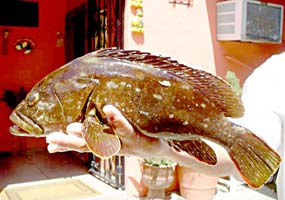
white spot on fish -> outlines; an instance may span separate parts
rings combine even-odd
[[[66,99],[65,101],[66,103],[70,103],[74,100],[70,99]]]
[[[162,100],[163,98],[161,95],[157,94],[153,94],[154,98],[159,99],[157,100]]]
[[[45,116],[41,115],[37,118],[38,121],[42,121],[40,120],[44,119],[44,117]]]
[[[208,124],[203,124],[203,126],[205,129],[208,128]]]
[[[186,126],[190,123],[188,121],[184,121],[183,124],[185,126]]]
[[[67,118],[67,122],[72,122],[73,121],[71,116],[67,116],[66,120]]]
[[[149,112],[139,110],[139,113],[146,116],[149,116]]]
[[[209,118],[204,118],[205,123],[206,122],[209,122],[210,121]]]
[[[55,108],[55,104],[48,102],[42,102],[39,107],[43,108],[42,109],[42,110],[46,109],[51,110],[54,106]]]
[[[135,89],[136,92],[140,92],[142,90],[139,88],[135,88]]]
[[[118,88],[118,85],[116,84],[112,81],[108,82],[107,83],[107,87],[110,88],[114,88],[112,89]]]
[[[91,109],[88,113],[88,115],[92,116],[96,116],[96,109],[95,108]]]
[[[127,88],[132,88],[132,85],[131,84],[127,84]]]
[[[174,114],[169,114],[169,118],[174,118]]]
[[[191,89],[192,88],[188,85],[182,85],[181,88],[187,90]]]
[[[202,108],[206,108],[206,104],[202,103],[201,106]]]
[[[100,83],[99,79],[94,79],[94,81],[97,85],[98,84]]]
[[[120,85],[124,87],[125,85],[126,87],[126,82],[120,82]]]
[[[171,85],[170,81],[164,80],[162,81],[158,81],[161,85],[166,87],[170,87]]]

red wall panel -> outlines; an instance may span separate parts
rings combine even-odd
[[[51,0],[47,1],[43,0],[38,0],[39,6],[39,27],[35,28],[8,26],[0,26],[0,66],[1,70],[0,77],[0,92],[2,96],[3,89],[18,90],[21,85],[27,90],[28,90],[38,81],[48,73],[62,65],[65,61],[64,52],[64,46],[60,47],[56,46],[57,38],[57,32],[61,32],[64,36],[66,5],[66,0]],[[40,146],[41,147],[45,145],[45,143],[43,139],[17,137],[11,135],[8,130],[11,123],[8,118],[11,111],[4,102],[0,101],[0,151],[7,151],[23,149]],[[17,39],[28,38],[35,42],[35,46],[31,53],[26,55],[21,51],[17,51],[15,48],[15,43]],[[8,30],[9,34],[7,40],[7,54],[3,55],[2,47],[4,39],[3,34],[3,30]]]

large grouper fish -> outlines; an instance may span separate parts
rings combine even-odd
[[[110,104],[116,106],[136,130],[150,137],[165,139],[174,150],[186,152],[200,161],[214,166],[217,161],[215,153],[206,140],[219,144],[226,149],[239,172],[247,184],[254,188],[259,188],[276,172],[281,161],[280,156],[263,141],[254,134],[245,128],[235,124],[228,118],[237,118],[243,116],[244,108],[239,97],[235,93],[231,86],[222,79],[204,71],[189,67],[169,58],[135,50],[127,50],[108,48],[89,53],[68,63],[47,75],[32,88],[25,99],[15,109],[10,116],[11,121],[16,125],[10,126],[10,132],[14,135],[40,137],[55,131],[65,130],[66,125],[72,122],[82,122],[84,126],[82,133],[90,150],[99,157],[106,158],[117,154],[121,147],[120,139],[111,129],[102,110],[105,105]]]

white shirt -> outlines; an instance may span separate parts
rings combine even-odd
[[[284,145],[285,129],[285,53],[280,53],[282,54],[272,56],[256,69],[253,72],[246,80],[243,87],[242,99],[245,109],[245,113],[243,117],[238,119],[233,119],[234,122],[247,128],[264,140],[274,149],[279,153],[282,158],[285,159],[284,155],[285,149]],[[285,178],[284,173],[285,163],[283,159],[277,176],[277,192],[278,200],[285,200]]]

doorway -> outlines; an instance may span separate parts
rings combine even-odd
[[[66,14],[65,40],[66,50],[65,49],[66,62],[68,62],[75,58],[79,57],[89,52],[98,50],[102,48],[110,47],[114,47],[123,48],[123,17],[125,4],[125,0],[84,0],[83,3],[77,6]],[[69,0],[68,3],[72,3],[72,0]]]

